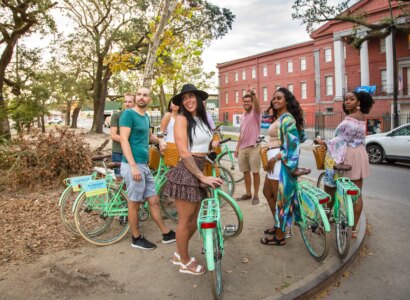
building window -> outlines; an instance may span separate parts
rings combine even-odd
[[[235,90],[235,103],[239,103],[239,91]]]
[[[325,76],[326,90],[326,95],[329,96],[333,95],[333,77],[331,76]]]
[[[264,65],[263,68],[263,75],[265,78],[268,74],[268,70],[267,65]]]
[[[325,107],[325,114],[333,114],[333,107]]]
[[[242,89],[242,96],[245,96],[246,94],[246,89]]]
[[[346,59],[346,46],[344,43],[343,49],[344,59]]]
[[[282,86],[279,85],[275,85],[275,91],[276,91]]]
[[[293,93],[294,87],[293,89],[293,84],[288,84],[287,87],[290,92]]]
[[[229,96],[228,92],[225,92],[225,103],[228,104],[229,102]]]
[[[246,80],[246,70],[242,70],[242,80]]]
[[[263,87],[263,101],[267,102],[266,101],[268,100],[268,91],[267,87]]]
[[[384,69],[380,71],[381,73],[381,92],[387,92],[387,71]]]
[[[223,114],[223,118],[224,122],[228,122],[229,120],[229,112],[224,112]]]
[[[306,58],[301,58],[300,61],[300,70],[306,70]]]
[[[331,62],[332,60],[332,52],[331,48],[327,48],[324,50],[325,58],[325,62]]]
[[[386,51],[386,42],[385,38],[380,38],[380,53],[385,53]]]
[[[307,84],[306,82],[302,82],[301,85],[301,99],[307,99]]]
[[[275,72],[278,76],[281,72],[280,67],[280,63],[276,63],[275,66]]]
[[[292,61],[288,61],[287,63],[288,73],[292,73],[293,71],[293,62]]]
[[[256,68],[252,68],[252,72],[251,70],[252,75],[251,73],[252,79],[254,79],[256,78]]]
[[[235,81],[238,81],[239,79],[239,77],[238,72],[235,72]]]
[[[226,73],[225,76],[225,83],[228,83],[228,73]]]

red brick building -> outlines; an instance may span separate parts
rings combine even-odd
[[[242,96],[249,85],[255,88],[264,108],[268,106],[275,90],[281,86],[289,88],[300,102],[305,112],[307,126],[313,126],[315,112],[319,111],[329,115],[341,111],[341,101],[345,92],[352,90],[359,86],[376,85],[375,104],[372,110],[372,114],[388,114],[392,113],[393,73],[393,51],[391,35],[381,39],[377,38],[364,42],[359,50],[344,42],[352,33],[352,23],[337,21],[330,21],[311,33],[312,40],[239,59],[218,64],[219,78],[219,119],[232,122],[232,115],[242,113]],[[410,113],[410,39],[408,35],[398,32],[396,36],[396,47],[399,82],[399,96],[398,107],[400,113]],[[376,23],[390,13],[387,0],[363,0],[350,7],[351,11],[367,11],[369,22]],[[402,14],[396,1],[392,1],[394,15],[398,16]],[[366,28],[361,28],[359,33],[367,35]],[[409,22],[403,17],[397,21],[407,23]]]

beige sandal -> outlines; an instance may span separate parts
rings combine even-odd
[[[201,275],[205,273],[205,268],[202,266],[198,264],[197,263],[196,269],[194,266],[188,267],[193,264],[192,263],[196,262],[196,259],[193,257],[192,256],[190,260],[185,266],[181,261],[180,264],[180,272],[183,273],[194,275]]]

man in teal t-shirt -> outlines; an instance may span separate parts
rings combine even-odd
[[[131,246],[137,248],[147,250],[155,249],[156,245],[143,237],[140,233],[138,227],[138,212],[142,201],[148,201],[152,217],[162,232],[162,242],[167,244],[175,241],[175,232],[171,230],[164,224],[159,205],[159,200],[156,191],[154,179],[147,164],[149,157],[149,143],[159,144],[161,151],[165,149],[166,143],[151,133],[150,128],[150,120],[146,110],[151,100],[150,95],[150,91],[146,88],[140,88],[137,93],[135,99],[136,105],[134,108],[125,110],[121,115],[119,123],[120,127],[120,138],[123,155],[123,161],[121,165],[121,175],[126,182],[128,197],[128,219],[132,234],[132,239]]]

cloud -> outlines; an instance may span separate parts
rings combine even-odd
[[[229,8],[236,16],[232,30],[225,36],[221,39],[212,42],[210,46],[203,52],[204,68],[207,71],[216,71],[216,64],[236,59],[305,41],[310,39],[304,28],[298,20],[292,20],[292,5],[293,1],[287,0],[257,0],[245,1],[211,0],[211,2],[221,7]]]

